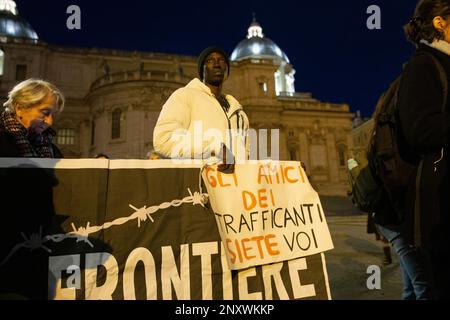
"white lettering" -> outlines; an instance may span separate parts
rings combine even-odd
[[[138,262],[142,261],[145,269],[145,274],[146,296],[147,300],[157,300],[157,288],[156,271],[155,262],[153,256],[149,250],[145,248],[137,248],[132,251],[128,257],[123,274],[123,280],[124,300],[136,300],[134,277],[136,267]]]
[[[85,272],[86,300],[112,300],[112,295],[117,286],[118,280],[118,275],[119,271],[117,261],[113,255],[105,252],[93,253],[86,254],[86,268]],[[97,279],[99,274],[104,276],[105,281],[104,281],[103,285],[98,286]],[[98,267],[102,267],[100,273]]]
[[[367,274],[371,274],[368,278],[366,282],[367,287],[369,290],[373,290],[378,289],[376,290],[381,290],[381,272],[380,267],[375,265],[372,265],[367,268]]]
[[[184,244],[180,246],[180,264],[181,276],[178,271],[172,247],[168,246],[161,248],[162,252],[161,276],[163,299],[168,300],[172,299],[172,283],[175,290],[176,295],[179,300],[186,300],[190,299],[190,278],[189,255],[189,244]]]
[[[298,271],[307,269],[306,259],[304,258],[288,261],[290,278],[291,279],[294,297],[294,299],[299,299],[303,298],[316,296],[316,293],[314,284],[304,285],[301,284],[299,275]]]
[[[80,30],[81,28],[81,10],[79,6],[75,5],[71,5],[67,8],[66,13],[72,15],[67,18],[66,25],[69,30],[73,30],[75,29]]]
[[[371,14],[372,15],[368,17],[366,24],[368,29],[371,30],[377,29],[377,30],[381,29],[381,10],[379,6],[375,5],[372,5],[367,8],[367,14]]]
[[[209,242],[207,243],[194,243],[192,246],[192,256],[201,256],[201,264],[202,286],[202,300],[213,300],[212,291],[212,274],[211,259],[211,255],[218,254],[218,249],[217,242]]]

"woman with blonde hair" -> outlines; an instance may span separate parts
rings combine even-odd
[[[8,99],[4,104],[5,109],[0,115],[0,157],[23,157],[46,158],[61,158],[63,157],[59,149],[53,144],[53,140],[56,133],[52,128],[53,120],[54,116],[63,110],[65,101],[63,95],[60,90],[50,83],[42,80],[34,79],[28,79],[16,85],[8,94]]]

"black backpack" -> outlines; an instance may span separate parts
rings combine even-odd
[[[358,166],[349,171],[349,177],[351,188],[350,195],[353,202],[360,210],[370,213],[374,213],[374,221],[379,225],[397,224],[401,222],[405,214],[405,205],[407,189],[416,172],[417,162],[413,161],[409,162],[402,157],[399,140],[402,138],[398,116],[398,97],[401,80],[401,74],[390,86],[388,90],[379,98],[373,117],[374,124],[366,155],[357,159]],[[439,71],[445,103],[448,89],[446,73],[438,60],[433,55],[429,54]]]

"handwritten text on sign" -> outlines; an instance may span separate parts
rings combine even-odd
[[[241,269],[256,265],[260,265],[293,259],[319,253],[333,248],[333,244],[318,195],[311,186],[302,167],[299,162],[279,162],[257,163],[236,165],[234,174],[225,174],[217,171],[215,166],[207,168],[202,174],[209,193],[212,207],[215,213],[220,232],[227,254],[228,261],[231,269]]]

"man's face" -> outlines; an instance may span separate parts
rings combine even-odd
[[[220,86],[224,81],[227,74],[227,68],[226,58],[221,54],[217,52],[213,52],[207,56],[205,60],[204,67],[204,77],[205,83],[215,86]]]

